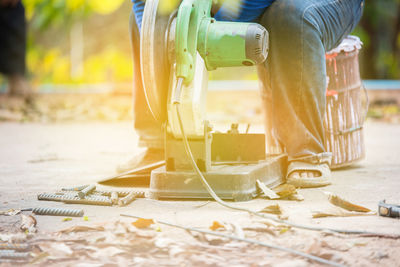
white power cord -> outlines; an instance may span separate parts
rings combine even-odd
[[[216,202],[228,208],[241,211],[247,212],[256,216],[266,219],[272,220],[276,222],[284,224],[297,228],[315,231],[327,231],[348,234],[352,234],[375,235],[384,237],[388,235],[387,234],[364,231],[343,229],[337,229],[311,226],[299,224],[280,219],[248,209],[235,206],[228,203],[222,200],[214,191],[208,183],[204,176],[198,167],[195,160],[188,142],[187,137],[185,133],[179,108],[180,103],[179,100],[179,95],[181,91],[182,82],[182,78],[178,78],[178,84],[174,99],[173,106],[175,107],[185,149],[188,156],[191,164],[196,173],[198,174],[202,183],[208,192]]]

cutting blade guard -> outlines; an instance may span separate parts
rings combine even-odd
[[[268,33],[266,29],[260,25],[255,23],[227,22],[220,22],[211,17],[210,13],[212,2],[211,0],[184,0],[181,4],[178,11],[175,36],[176,59],[176,76],[184,79],[184,84],[189,84],[193,79],[195,69],[196,53],[199,52],[205,63],[207,70],[213,70],[219,67],[250,66],[264,62],[268,54]]]

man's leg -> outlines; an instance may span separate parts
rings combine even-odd
[[[289,161],[299,161],[314,164],[320,164],[330,160],[330,155],[325,153],[323,120],[325,111],[326,72],[325,59],[325,52],[337,46],[343,38],[351,32],[361,17],[363,0],[276,0],[266,11],[259,22],[270,32],[270,52],[264,68],[258,69],[266,75],[262,82],[267,94],[271,97],[272,124],[278,139],[284,145],[289,156]],[[305,170],[292,173],[292,175],[305,178],[314,176],[314,172]]]
[[[5,6],[0,6],[0,72],[6,75],[8,80],[9,94],[19,96],[29,97],[31,93],[31,88],[25,77],[26,67],[25,55],[26,53],[26,30],[25,11],[21,1],[14,6],[9,5]]]
[[[162,127],[153,117],[147,103],[142,83],[140,64],[140,33],[136,21],[134,12],[132,10],[130,17],[129,25],[133,54],[133,65],[134,71],[133,75],[134,79],[133,89],[134,103],[134,126],[135,130],[139,136],[139,146],[147,149],[144,152],[137,155],[130,161],[117,167],[117,172],[122,172],[154,162],[162,160],[164,156],[163,132]]]

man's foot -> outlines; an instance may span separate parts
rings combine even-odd
[[[316,187],[325,186],[331,184],[331,172],[328,164],[324,163],[318,164],[313,164],[305,162],[294,161],[290,163],[288,167],[287,178],[287,183],[302,188]]]
[[[116,169],[117,173],[123,173],[133,169],[141,167],[164,160],[164,149],[154,148],[147,148],[146,150],[136,155],[131,159],[128,162],[118,165]]]

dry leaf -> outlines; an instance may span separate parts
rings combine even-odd
[[[281,197],[279,198],[284,198],[288,197],[297,193],[295,186],[288,184],[283,184],[276,187],[274,190],[275,193]]]
[[[271,199],[278,199],[279,197],[275,192],[267,187],[264,183],[257,179],[256,181],[257,185],[261,191],[262,191],[265,196]]]
[[[279,204],[273,204],[275,205],[271,205],[267,206],[258,212],[266,213],[269,213],[278,215],[282,214],[282,210]]]
[[[24,231],[29,233],[33,233],[36,232],[36,228],[35,227],[37,223],[36,219],[31,215],[27,215],[21,214],[21,222],[20,229]]]
[[[366,212],[347,211],[343,209],[336,207],[328,209],[327,209],[323,211],[313,211],[312,213],[312,217],[314,218],[333,217],[344,217],[359,216],[364,216],[373,215],[377,214],[374,212],[370,212],[366,213]]]
[[[89,226],[81,226],[77,225],[79,226],[73,226],[59,231],[59,233],[64,233],[79,232],[96,231],[104,231],[104,227],[100,226],[93,227]]]
[[[132,226],[133,225],[137,228],[143,229],[141,228],[148,228],[151,224],[155,224],[154,223],[153,219],[148,219],[140,218],[138,219],[134,222],[132,222]]]
[[[221,229],[221,228],[225,229],[225,226],[216,221],[212,222],[214,223],[208,228],[211,229],[213,231],[218,230],[216,229]]]
[[[349,211],[364,212],[370,212],[371,210],[362,206],[357,205],[350,202],[340,197],[329,192],[325,192],[325,194],[328,196],[328,200],[334,205],[345,209]]]
[[[7,209],[9,210],[0,211],[0,215],[13,216],[18,214],[22,211],[21,210],[11,209]]]

